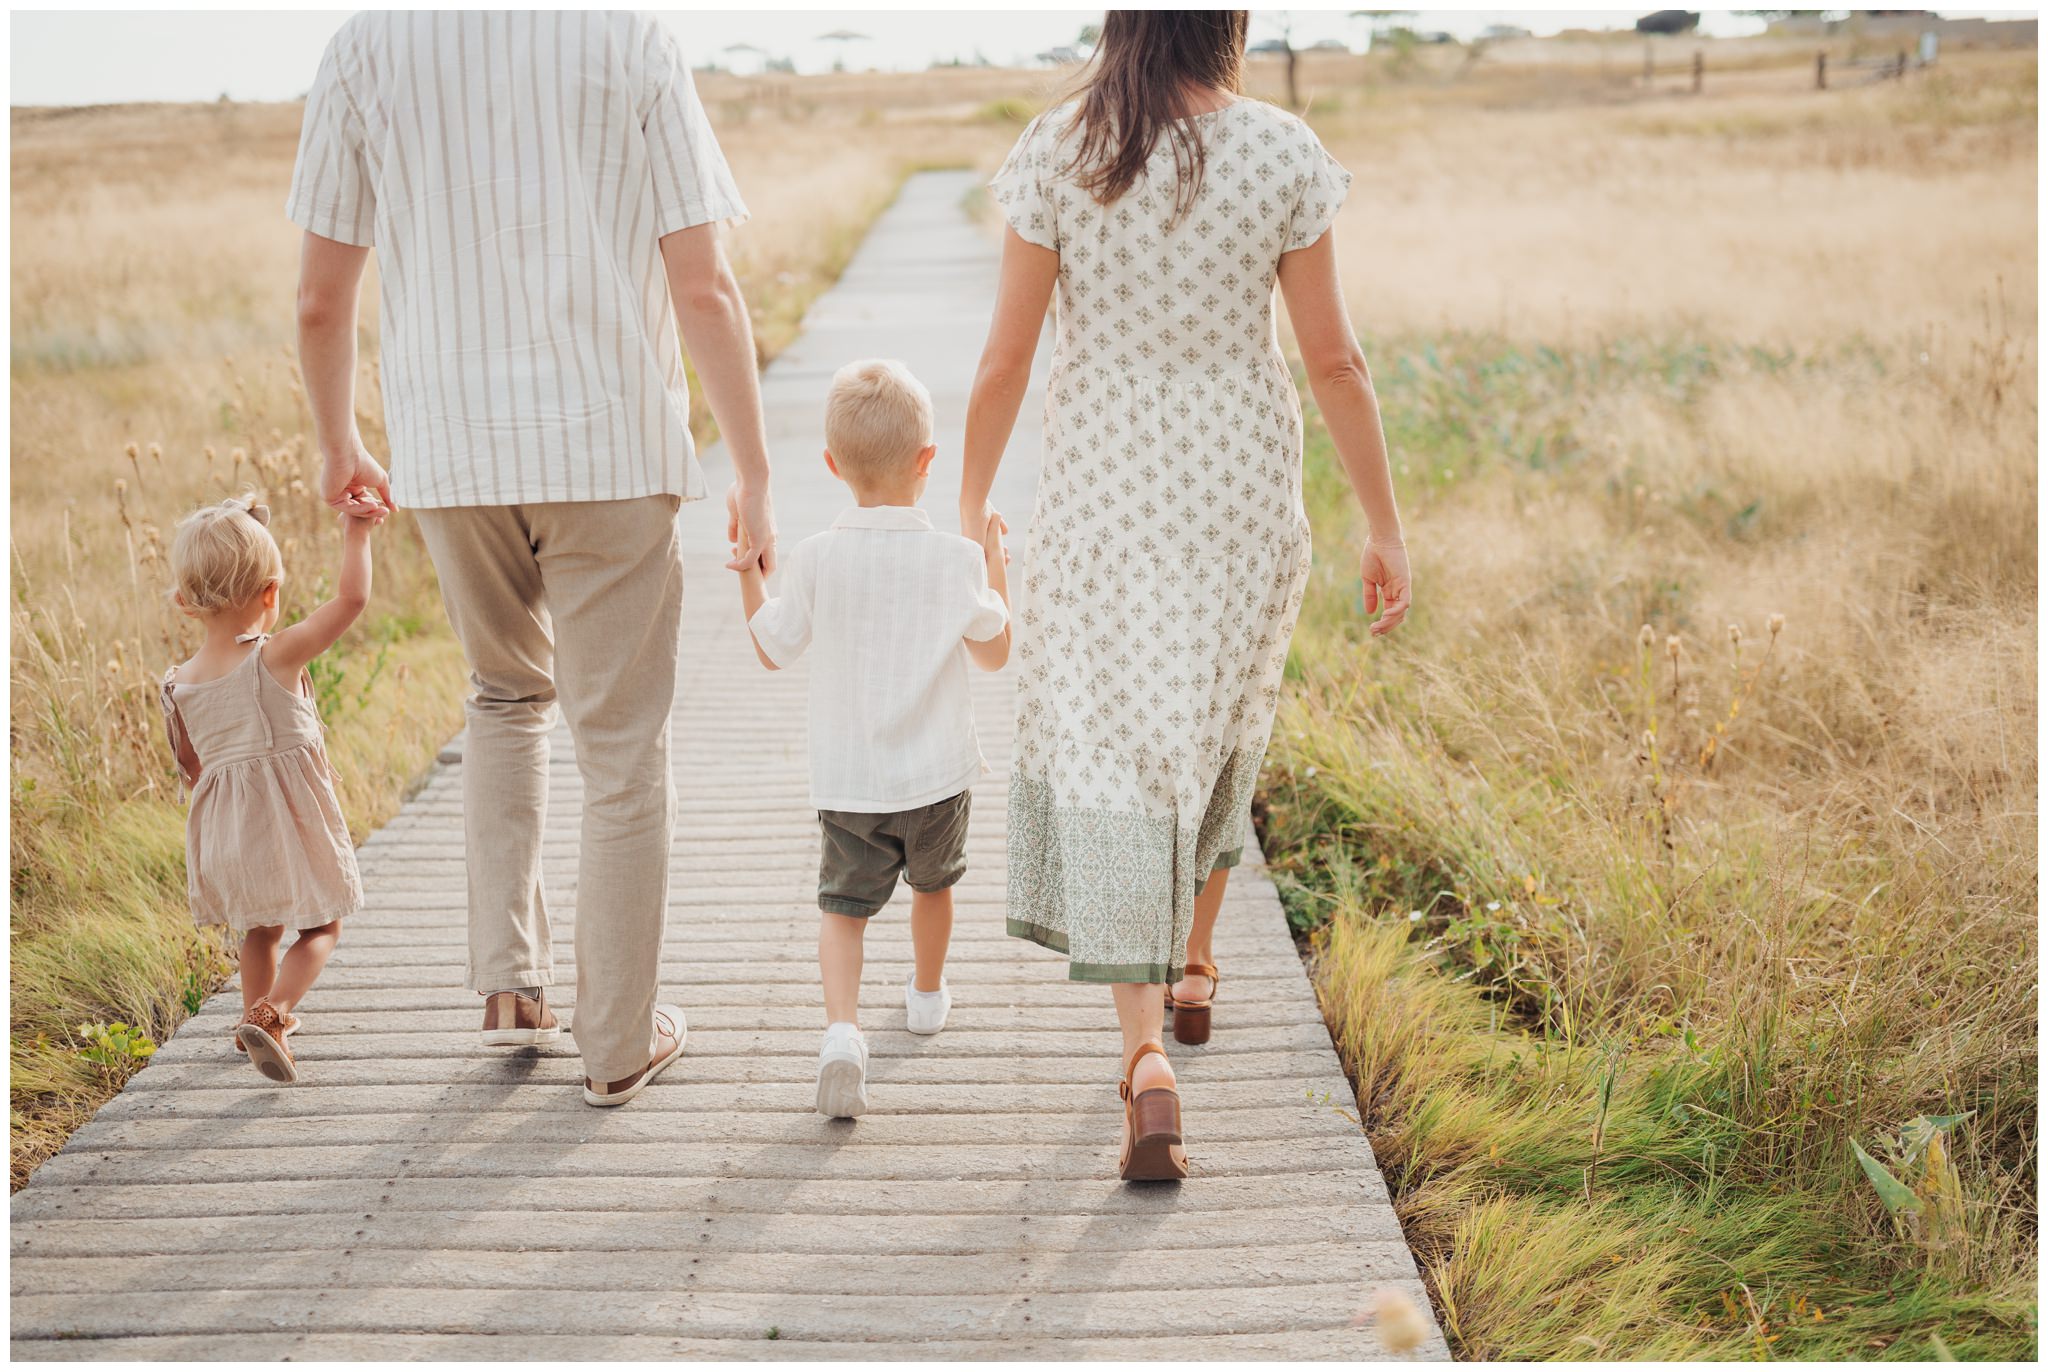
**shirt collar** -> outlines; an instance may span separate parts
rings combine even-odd
[[[861,507],[856,506],[844,510],[831,526],[836,529],[860,529],[906,531],[931,531],[933,527],[929,515],[920,507],[889,506]]]

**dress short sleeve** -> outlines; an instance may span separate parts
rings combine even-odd
[[[748,621],[748,626],[761,651],[780,668],[787,668],[799,660],[811,642],[813,627],[813,580],[802,544],[792,552],[780,574],[779,594],[766,600]]]
[[[656,195],[658,236],[706,223],[744,223],[748,214],[694,86],[694,79],[673,36],[658,22],[650,23],[642,120]]]
[[[300,227],[319,236],[354,246],[368,247],[374,244],[375,185],[365,153],[366,137],[361,117],[347,89],[342,68],[347,56],[344,45],[352,30],[346,28],[327,46],[306,103],[297,159],[286,203],[286,216]]]
[[[1008,225],[1027,242],[1051,250],[1058,251],[1058,223],[1047,179],[1052,170],[1053,140],[1044,127],[1044,115],[1029,124],[988,186]]]
[[[1307,248],[1319,241],[1334,223],[1352,181],[1352,175],[1328,153],[1314,133],[1303,128],[1307,138],[1306,163],[1290,218],[1284,252]]]

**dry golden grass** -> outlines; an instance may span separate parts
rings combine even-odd
[[[1359,180],[1339,228],[1349,290],[1386,408],[1418,580],[1418,610],[1395,640],[1364,645],[1347,556],[1320,563],[1267,778],[1267,846],[1291,869],[1302,922],[1326,924],[1318,980],[1453,1345],[1464,1356],[2027,1356],[2033,1345],[2037,1153],[2037,304],[2033,57],[1969,56],[1907,81],[1827,93],[1773,87],[1769,68],[1724,97],[1618,97],[1519,109],[1396,81],[1317,113],[1316,123]],[[1347,516],[1326,438],[1316,439],[1308,471],[1324,545]],[[1890,1212],[1850,1145],[1880,1158],[1912,1193]],[[1949,1117],[1935,1148],[1913,1151],[1914,1121]]]

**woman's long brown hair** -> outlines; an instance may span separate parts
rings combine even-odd
[[[1189,86],[1205,86],[1233,93],[1240,92],[1249,11],[1167,10],[1107,10],[1099,45],[1083,81],[1078,122],[1080,141],[1073,163],[1078,184],[1100,204],[1110,204],[1128,192],[1139,177],[1162,134],[1173,148],[1176,175],[1174,221],[1192,208],[1205,171],[1205,150],[1198,127],[1186,117],[1185,102]]]

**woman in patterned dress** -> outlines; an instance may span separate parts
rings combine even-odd
[[[964,451],[962,530],[986,528],[988,494],[1026,389],[1045,312],[1057,289],[1057,338],[1046,395],[1043,463],[1020,608],[1018,725],[1009,802],[1009,931],[1068,955],[1072,979],[1111,983],[1124,1041],[1122,1176],[1135,1181],[1187,1175],[1174,1073],[1159,1043],[1169,982],[1181,1015],[1206,1008],[1216,986],[1210,939],[1279,700],[1284,661],[1307,579],[1311,544],[1301,496],[1301,412],[1292,377],[1278,348],[1273,303],[1277,280],[1312,388],[1372,530],[1360,566],[1375,635],[1396,628],[1409,606],[1408,573],[1376,399],[1340,293],[1330,228],[1351,180],[1298,117],[1238,95],[1248,13],[1243,11],[1111,11],[1081,94],[1028,126],[991,186],[1007,220],[999,299],[971,397]]]

